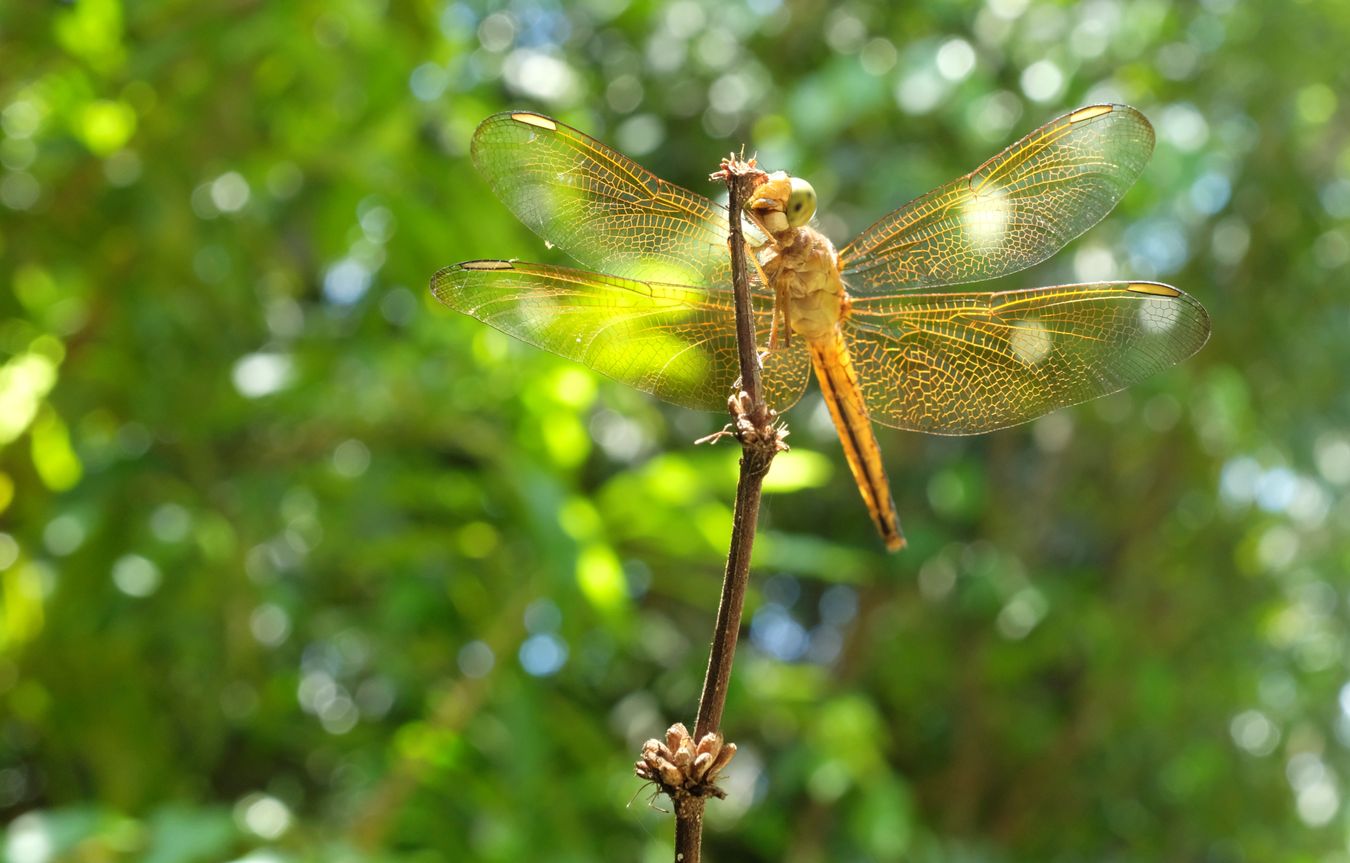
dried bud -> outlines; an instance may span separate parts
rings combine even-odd
[[[714,732],[706,734],[699,742],[696,748],[696,754],[710,753],[714,755],[720,750],[722,743],[720,735]]]
[[[692,766],[691,775],[698,781],[702,781],[706,778],[708,770],[714,761],[713,754],[706,752],[698,754]]]
[[[720,752],[714,761],[708,772],[708,782],[715,782],[717,778],[720,774],[728,765],[737,751],[737,747],[735,743],[728,742],[723,745]]]
[[[686,726],[682,723],[677,722],[671,726],[666,733],[666,746],[669,751],[673,752],[677,750],[682,740],[686,739],[690,736]]]
[[[682,787],[686,784],[684,775],[680,769],[675,765],[667,761],[662,761],[659,766],[660,777],[663,784],[672,787]]]
[[[723,793],[715,784],[716,775],[726,764],[735,750],[734,744],[724,744],[720,734],[709,733],[696,743],[682,723],[676,723],[667,730],[664,741],[651,739],[644,743],[640,758],[634,765],[635,774],[641,778],[656,784],[678,804],[682,798],[715,796],[724,797]]]

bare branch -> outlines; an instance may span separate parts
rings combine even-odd
[[[649,741],[637,766],[638,775],[652,780],[673,799],[676,813],[675,863],[700,863],[703,814],[708,796],[724,797],[715,780],[736,749],[733,743],[724,743],[720,729],[742,617],[763,482],[776,453],[787,448],[783,442],[786,432],[764,400],[751,306],[745,242],[742,230],[742,208],[752,189],[766,177],[754,164],[731,155],[712,178],[726,181],[729,190],[730,246],[740,368],[740,389],[728,401],[733,420],[730,430],[743,445],[731,540],[713,638],[694,734],[690,736],[682,725],[671,726],[666,742]]]

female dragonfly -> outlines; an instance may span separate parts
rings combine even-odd
[[[919,197],[876,222],[840,251],[810,225],[816,196],[808,183],[779,172],[758,188],[741,214],[757,267],[752,267],[752,299],[767,402],[781,412],[796,403],[814,369],[858,487],[886,547],[895,551],[905,545],[871,421],[901,429],[953,435],[981,433],[1029,421],[1050,411],[1122,389],[1194,354],[1209,337],[1208,315],[1197,301],[1176,288],[1155,282],[1118,281],[999,291],[971,291],[956,286],[1003,276],[1040,263],[1102,219],[1139,176],[1154,146],[1153,130],[1143,115],[1128,106],[1105,104],[1080,108],[1039,128],[970,173]],[[452,265],[434,275],[430,289],[441,302],[509,334],[680,406],[723,409],[738,371],[726,208],[664,180],[576,129],[534,112],[507,112],[487,118],[473,135],[471,157],[490,187],[524,224],[591,270],[500,260],[478,260]]]

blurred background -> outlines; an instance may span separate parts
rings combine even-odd
[[[815,389],[789,415],[793,449],[770,474],[747,620],[724,730],[740,745],[725,800],[709,807],[707,846],[714,861],[1350,861],[1350,395],[1350,222],[1350,6],[1333,2],[1042,0],[891,4],[810,0],[509,2],[75,2],[0,8],[0,818],[4,861],[669,861],[672,825],[630,771],[642,740],[694,714],[729,530],[737,448],[691,445],[726,419],[668,407],[437,306],[425,285],[440,266],[482,256],[565,262],[494,199],[466,159],[472,129],[489,113],[518,106],[556,115],[699,192],[722,154],[745,143],[767,165],[810,177],[820,195],[820,226],[839,243],[911,197],[967,171],[1038,124],[1091,101],[1127,101],[1155,122],[1159,146],[1146,174],[1109,219],[1049,262],[991,288],[1135,276],[1177,283],[1209,307],[1215,336],[1198,356],[1132,390],[982,438],[933,438],[878,429],[911,549],[888,557],[874,534]]]

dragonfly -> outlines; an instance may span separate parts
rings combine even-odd
[[[1196,353],[1209,338],[1209,318],[1201,303],[1177,288],[1154,281],[1109,281],[1009,290],[974,290],[965,285],[1013,274],[1043,261],[1103,219],[1140,175],[1154,147],[1153,128],[1139,111],[1117,103],[1081,107],[1040,127],[964,176],[924,194],[877,221],[840,250],[813,225],[817,196],[808,182],[781,172],[768,175],[739,213],[659,177],[586,134],[542,114],[517,110],[487,117],[472,136],[471,159],[493,193],[527,226],[586,269],[501,259],[464,261],[436,272],[429,288],[440,302],[530,344],[558,354],[678,406],[724,410],[739,373],[728,238],[731,218],[741,218],[752,262],[751,303],[766,402],[781,413],[799,401],[813,368],[856,484],[884,545],[894,552],[905,544],[873,424],[932,434],[967,435],[1003,429],[1129,386]]]

